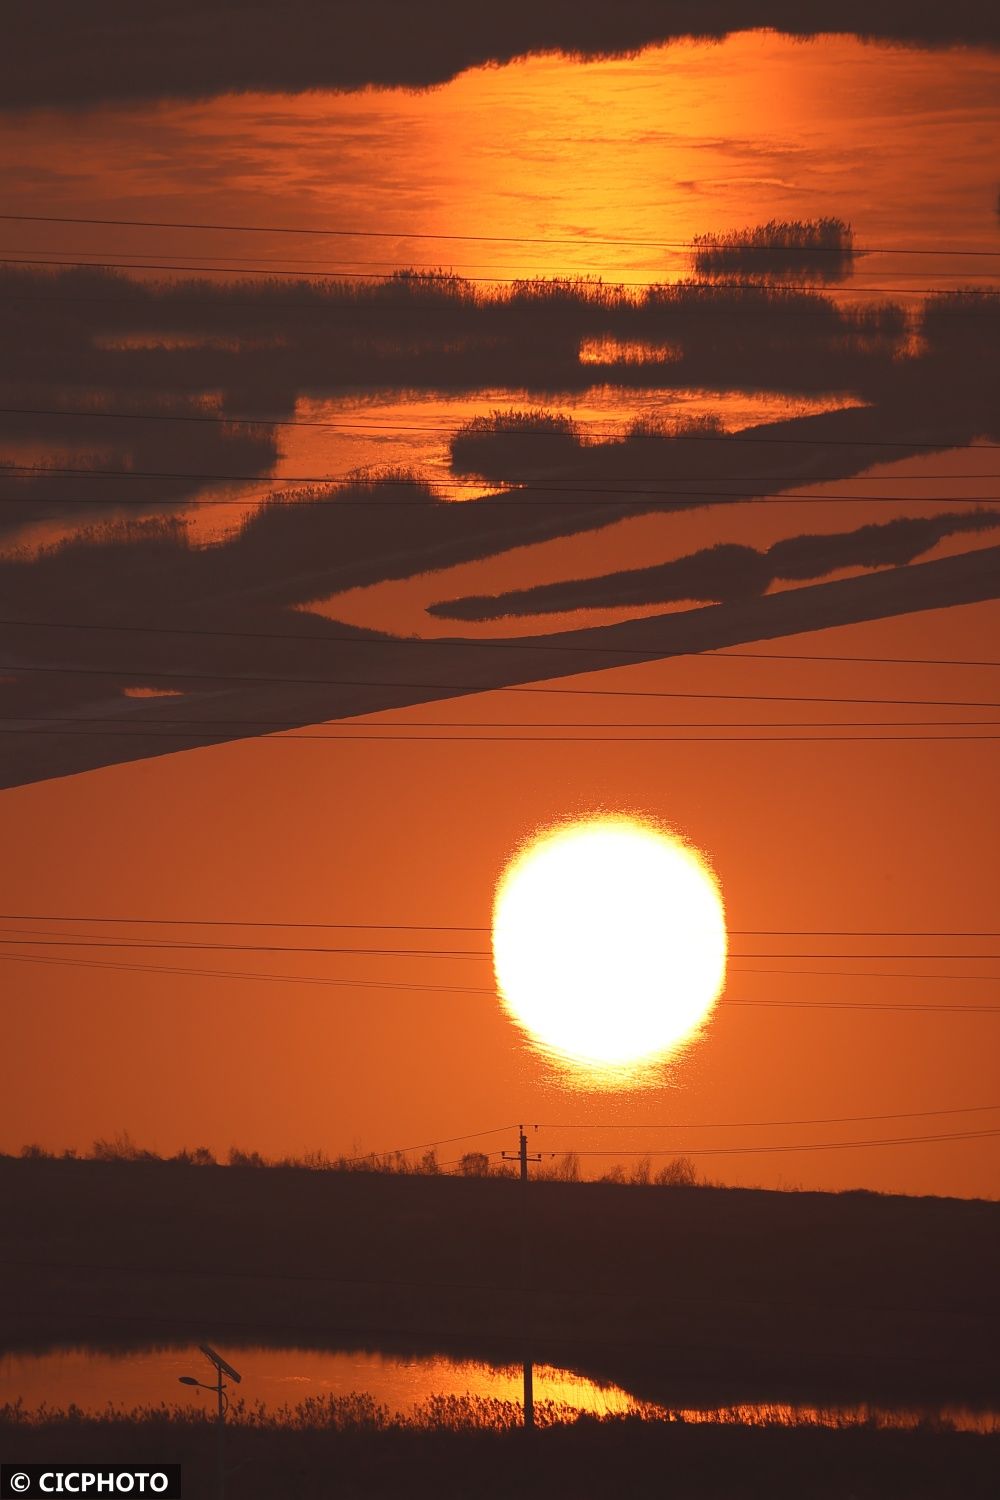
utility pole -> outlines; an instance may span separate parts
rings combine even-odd
[[[533,1379],[533,1362],[529,1349],[530,1325],[528,1305],[530,1274],[530,1231],[527,1190],[529,1179],[528,1167],[529,1161],[541,1162],[541,1153],[529,1155],[527,1137],[524,1125],[519,1125],[519,1146],[516,1154],[501,1152],[503,1159],[519,1161],[522,1203],[521,1212],[521,1253],[520,1258],[522,1305],[522,1334],[525,1357],[523,1361],[523,1417],[525,1430],[533,1430],[535,1425]]]

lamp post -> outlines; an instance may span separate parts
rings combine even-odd
[[[228,1398],[225,1393],[225,1378],[227,1374],[234,1383],[241,1383],[241,1375],[208,1345],[199,1345],[201,1351],[215,1367],[217,1376],[216,1384],[202,1382],[191,1376],[178,1377],[179,1383],[212,1391],[217,1395],[217,1458],[218,1492],[219,1500],[224,1500],[225,1492],[225,1415],[228,1408]]]

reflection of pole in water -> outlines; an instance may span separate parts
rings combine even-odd
[[[501,1156],[507,1160],[518,1160],[520,1168],[521,1196],[521,1253],[520,1258],[522,1305],[522,1333],[526,1357],[523,1362],[523,1412],[525,1429],[533,1429],[535,1424],[533,1380],[533,1363],[528,1346],[530,1335],[528,1307],[528,1297],[530,1273],[530,1231],[527,1193],[529,1160],[541,1162],[541,1154],[528,1155],[527,1138],[523,1124],[519,1126],[519,1148],[516,1155],[504,1151]]]

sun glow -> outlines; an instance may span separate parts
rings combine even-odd
[[[572,1067],[626,1070],[669,1056],[694,1038],[711,1011],[724,983],[727,945],[724,909],[719,885],[701,854],[677,835],[636,817],[599,816],[543,830],[508,864],[497,886],[493,915],[493,957],[498,990],[509,1014],[545,1052]]]

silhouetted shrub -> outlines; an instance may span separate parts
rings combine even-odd
[[[698,1174],[691,1158],[682,1156],[671,1160],[657,1172],[654,1179],[657,1185],[674,1187],[678,1186],[689,1187],[698,1185]]]
[[[157,1153],[137,1147],[127,1131],[122,1131],[109,1140],[98,1138],[93,1142],[90,1154],[92,1160],[100,1162],[147,1162],[158,1161],[162,1159]]]
[[[231,1147],[227,1156],[227,1164],[232,1167],[241,1167],[264,1168],[269,1164],[258,1151],[244,1151],[239,1148]]]

